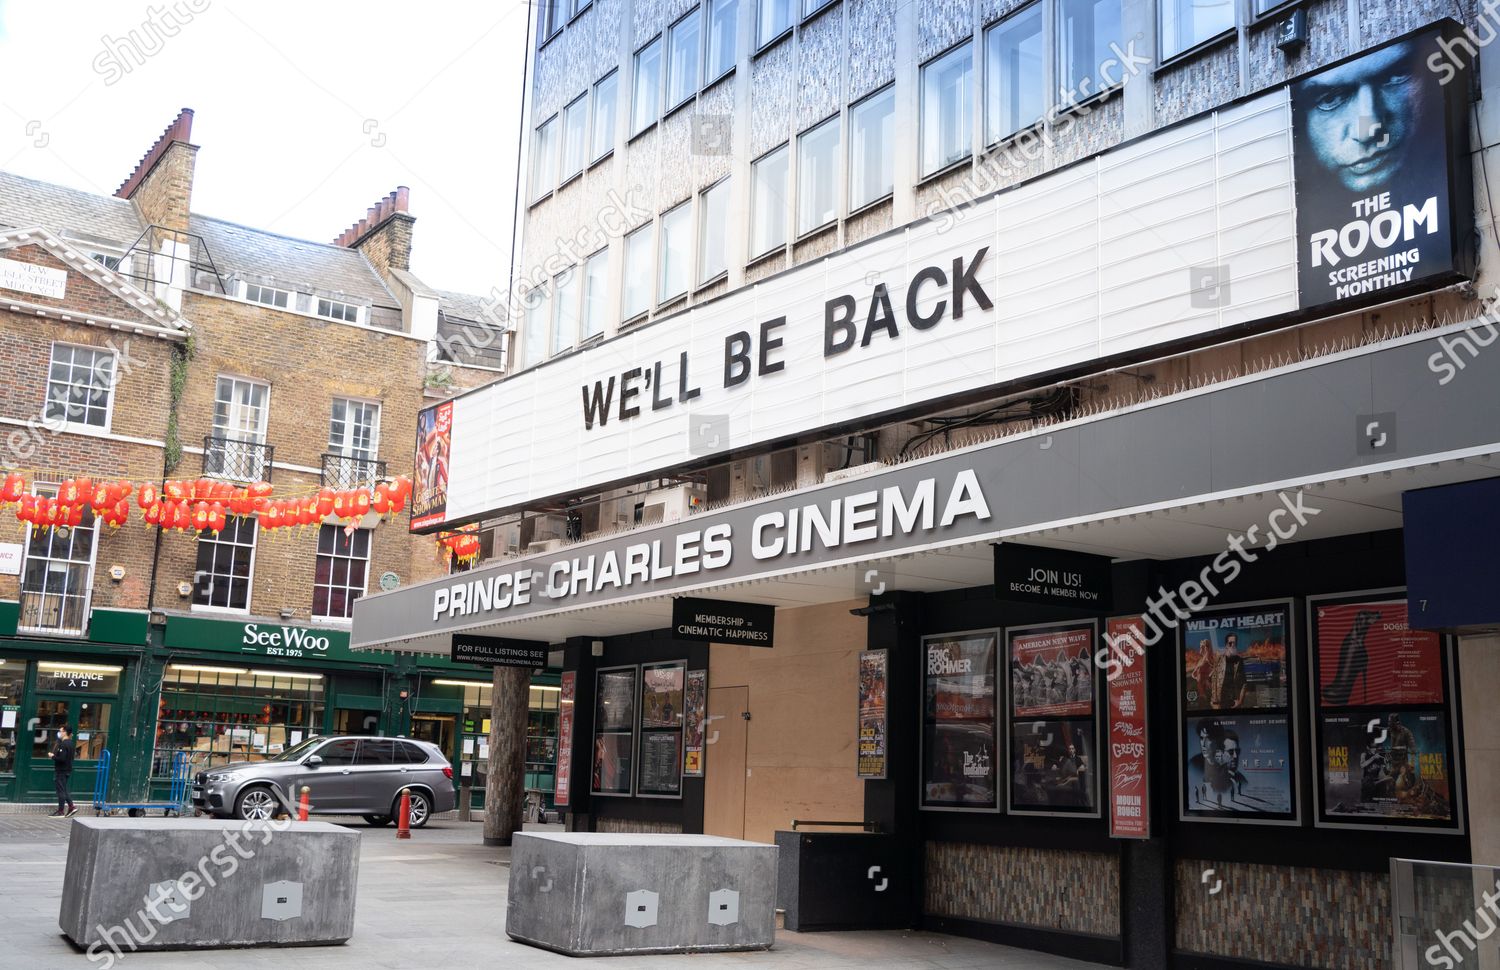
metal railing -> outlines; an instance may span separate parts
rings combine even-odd
[[[359,458],[332,453],[323,453],[322,458],[321,479],[324,486],[339,489],[368,488],[387,477],[387,464],[384,460]]]
[[[226,293],[225,278],[220,272],[202,236],[152,224],[127,249],[120,259],[118,272],[134,280],[142,289],[155,295],[163,288],[195,288],[210,292]]]
[[[1485,969],[1500,965],[1493,934],[1497,923],[1491,903],[1500,893],[1500,867],[1424,861],[1394,858],[1390,862],[1390,886],[1393,941],[1392,970],[1413,970],[1438,966]]]
[[[203,450],[203,474],[207,477],[247,482],[262,481],[271,481],[273,465],[274,447],[264,443],[214,436],[205,436]]]

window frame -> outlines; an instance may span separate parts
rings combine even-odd
[[[793,32],[799,21],[800,0],[756,0],[755,31],[755,43],[754,50],[757,55],[774,45]],[[770,35],[762,37],[762,11],[767,2],[784,2],[786,7],[785,22]]]
[[[656,222],[654,218],[644,222],[633,230],[624,234],[622,238],[622,274],[620,320],[622,325],[634,322],[647,316],[657,304],[655,288],[656,282]],[[650,272],[643,276],[649,280],[647,294],[641,308],[633,313],[628,313],[625,303],[625,296],[631,275],[630,257],[631,253],[631,238],[643,233],[650,233],[643,250],[650,254],[651,261]]]
[[[1120,78],[1108,86],[1098,88],[1072,100],[1065,99],[1064,94],[1068,89],[1064,69],[1063,24],[1067,0],[1048,0],[1053,6],[1052,27],[1053,39],[1049,53],[1054,81],[1051,87],[1051,95],[1055,99],[1048,107],[1049,114],[1059,116],[1103,98],[1123,87],[1125,78]],[[1121,36],[1114,39],[1118,43],[1123,43],[1124,21],[1123,0],[1112,0],[1119,7]],[[1100,65],[1096,64],[1089,79],[1095,79]],[[1162,59],[1158,56],[1157,60],[1159,64]]]
[[[75,421],[68,415],[69,405],[66,400],[62,401],[63,411],[61,426],[67,430],[82,430],[87,432],[109,434],[112,430],[114,391],[119,379],[119,354],[111,348],[75,343],[69,341],[53,340],[50,345],[42,410],[44,424],[53,424],[54,419],[48,414],[52,402],[51,393],[54,382],[51,372],[53,367],[57,365],[56,354],[59,347],[67,347],[70,351],[83,350],[106,356],[111,360],[109,385],[106,389],[106,399],[103,425],[94,425],[84,421]],[[75,365],[70,359],[68,365],[70,374]],[[89,369],[92,374],[97,366],[97,361]],[[84,404],[86,418],[90,405]]]
[[[797,134],[797,168],[796,183],[793,189],[794,197],[794,229],[793,240],[800,241],[838,224],[844,206],[839,199],[842,175],[847,183],[847,172],[841,171],[844,132],[841,123],[842,111],[813,124]],[[810,226],[803,227],[804,184],[805,162],[803,146],[807,138],[831,126],[835,128],[833,148],[829,160],[831,164],[831,191],[833,196],[829,219]]]
[[[588,142],[586,168],[594,165],[611,155],[615,150],[615,143],[617,139],[619,80],[620,70],[616,67],[594,82],[591,89]],[[609,142],[601,151],[594,144],[599,131],[598,126],[600,117],[608,117],[609,135]],[[607,82],[613,84],[608,113],[600,111],[600,101],[599,90]]]
[[[798,19],[800,23],[805,23],[813,18],[837,1],[835,0],[798,0]]]
[[[738,64],[739,37],[738,26],[740,0],[706,0],[705,7],[707,14],[704,30],[703,87],[707,88],[733,73]],[[730,45],[728,66],[721,71],[712,74],[712,62],[715,15],[722,5],[727,5],[733,8],[728,20],[731,27],[730,34]]]
[[[661,72],[662,108],[660,117],[665,117],[693,100],[704,85],[706,36],[703,20],[703,4],[693,6],[668,27],[664,34],[666,40],[663,51],[663,68]],[[678,31],[688,20],[696,18],[698,36],[693,45],[694,68],[692,82],[680,99],[674,101],[672,92],[677,68],[673,54],[676,49],[673,42]]]
[[[253,304],[291,312],[295,310],[295,291],[284,289],[267,284],[253,283],[247,280],[240,280],[239,298]],[[269,302],[249,296],[252,287],[261,292],[267,292],[285,297],[285,303]]]
[[[975,36],[971,34],[962,40],[930,58],[918,66],[917,93],[916,145],[917,159],[917,181],[919,185],[933,178],[955,170],[966,164],[972,164],[977,154],[976,146],[974,87],[979,81],[975,66]],[[969,56],[969,79],[964,88],[968,90],[971,99],[967,113],[968,139],[968,151],[959,157],[941,163],[931,170],[924,170],[924,151],[926,147],[928,113],[926,91],[927,70],[966,48]]]
[[[664,31],[659,33],[635,50],[632,56],[632,85],[627,143],[632,141],[658,124],[663,116],[665,62],[666,58],[664,39]],[[636,118],[638,99],[642,93],[639,86],[641,74],[640,67],[641,55],[652,47],[656,47],[655,91],[653,93],[655,104],[649,119],[638,127]]]
[[[352,324],[363,324],[365,308],[361,305],[326,297],[313,295],[313,314],[321,319]],[[344,307],[354,311],[354,318],[350,319],[332,314],[326,314],[322,312],[322,305],[325,303],[335,306]]]
[[[260,534],[259,522],[254,514],[243,516],[231,516],[227,518],[248,521],[253,529],[249,550],[249,561],[245,585],[246,597],[244,607],[219,606],[198,603],[198,588],[200,577],[205,572],[198,568],[197,564],[202,545],[206,541],[216,546],[224,545],[233,548],[244,548],[246,543],[221,540],[223,532],[215,534],[205,530],[199,531],[195,548],[195,573],[190,608],[191,612],[230,615],[249,615],[254,597],[255,567]],[[206,575],[217,582],[220,575],[210,571]],[[227,581],[234,578],[231,573],[222,577]],[[232,587],[229,600],[232,604]]]
[[[356,461],[378,461],[382,410],[382,403],[378,400],[341,395],[333,395],[330,407],[330,420],[328,446],[328,452]],[[345,441],[336,447],[333,438],[334,409],[340,402],[365,406],[374,408],[374,417],[371,423],[369,457],[362,458],[350,453],[349,432],[351,424],[347,417],[347,407],[345,421]]]
[[[580,266],[581,281],[579,324],[579,346],[604,335],[608,328],[609,308],[609,265],[608,258],[609,246],[607,245],[585,257]],[[589,305],[589,268],[595,264],[595,259],[603,259],[603,266],[601,288],[603,304],[600,311],[599,328],[596,333],[586,333],[587,309]]]
[[[855,129],[854,119],[859,110],[878,98],[888,96],[891,101],[890,114],[893,128],[896,114],[895,93],[895,83],[892,81],[850,104],[847,109],[849,136],[847,140],[847,149],[843,161],[845,168],[846,202],[848,215],[853,216],[893,198],[896,178],[894,144],[888,148],[891,173],[891,188],[883,193],[866,200],[856,203],[854,199],[854,165],[853,161],[856,144],[853,134]]]
[[[790,229],[794,223],[795,215],[788,197],[791,193],[792,169],[790,153],[792,144],[790,140],[780,144],[750,161],[750,193],[748,210],[749,252],[747,263],[753,263],[785,248],[791,242]],[[761,249],[757,248],[755,235],[757,180],[756,174],[758,166],[779,152],[786,152],[786,166],[781,203],[783,209],[781,241]]]
[[[539,151],[543,130],[554,124],[560,127],[555,137],[560,137],[562,111],[554,111],[549,117],[533,129],[533,139],[531,153],[531,162],[534,167],[528,176],[528,194],[531,198],[529,204],[534,205],[547,199],[558,188],[558,174],[560,170],[561,148],[560,140],[554,143],[551,153],[553,157],[551,161],[552,174],[550,180],[544,188],[539,189],[537,185],[541,159]]]
[[[214,407],[211,417],[211,427],[214,437],[261,445],[265,445],[268,431],[271,391],[270,382],[235,374],[221,372],[216,374],[215,383]],[[260,418],[259,427],[254,438],[231,437],[228,431],[237,429],[221,429],[218,423],[219,386],[222,381],[229,381],[232,385],[243,384],[265,388],[264,402],[259,409]],[[236,404],[232,399],[226,402],[233,408]]]
[[[982,151],[989,152],[1027,132],[1044,125],[1052,112],[1062,110],[1061,99],[1054,100],[1047,79],[1048,74],[1057,68],[1052,62],[1060,52],[1055,47],[1055,32],[1050,28],[1047,13],[1048,4],[1059,6],[1055,0],[1032,0],[983,25],[980,32],[981,63],[976,74],[980,87],[979,120]],[[992,136],[990,129],[991,77],[990,38],[993,32],[1011,23],[1017,18],[1034,11],[1040,18],[1040,40],[1042,51],[1041,111],[1035,121],[1015,127],[1006,133]]]
[[[657,219],[658,224],[655,242],[656,261],[655,270],[655,298],[654,305],[658,308],[674,303],[690,294],[694,288],[695,241],[696,227],[693,214],[694,199],[690,197],[662,212]],[[681,225],[689,235],[684,255],[688,265],[682,288],[674,293],[666,293],[667,286],[668,256],[667,220],[669,216],[682,221]]]
[[[1256,0],[1247,0],[1243,3],[1227,0],[1231,15],[1231,25],[1210,35],[1200,38],[1172,53],[1166,53],[1166,11],[1173,0],[1160,0],[1155,11],[1157,24],[1156,37],[1158,55],[1157,60],[1159,66],[1168,65],[1192,56],[1205,49],[1213,46],[1230,36],[1236,34],[1241,24],[1242,8],[1249,16],[1247,23],[1254,23],[1258,16],[1255,12]],[[1272,0],[1277,4],[1296,2],[1298,0]]]
[[[529,290],[523,300],[521,369],[526,370],[544,363],[548,358],[552,309],[551,304],[551,293],[552,279],[548,278]],[[532,324],[533,314],[540,314],[542,320],[539,333],[535,333]],[[529,306],[523,304],[531,299],[534,293],[538,296],[537,302]],[[537,351],[532,348],[533,338],[537,343]]]
[[[17,633],[83,638],[87,635],[91,616],[93,584],[97,562],[99,539],[98,518],[86,506],[83,513],[88,519],[92,538],[85,579],[83,587],[80,628],[76,631],[58,627],[27,626],[24,622],[24,609],[18,614]],[[18,604],[29,594],[47,597],[45,589],[39,592],[26,590],[27,567],[32,559],[33,543],[43,531],[54,532],[56,527],[41,528],[27,525],[23,530],[23,543],[21,572],[17,579]],[[30,494],[55,498],[60,490],[61,482],[32,482]],[[53,559],[50,555],[42,558],[45,563],[62,562],[71,565],[81,564],[81,560],[69,559]],[[70,530],[69,540],[71,553],[75,530]],[[64,607],[68,594],[63,592]]]
[[[564,286],[581,286],[582,280],[581,265],[574,263],[551,277],[549,324],[546,359],[552,359],[577,348],[581,323],[579,312],[580,300],[579,291],[575,290],[567,300],[562,299]],[[573,303],[572,338],[566,345],[559,346],[558,342],[566,302]]]
[[[698,192],[696,201],[697,211],[694,222],[696,236],[694,258],[694,283],[692,289],[695,291],[714,284],[728,275],[730,260],[728,241],[729,206],[732,200],[728,197],[731,187],[732,175],[727,174]],[[717,190],[726,193],[724,204],[724,231],[719,234],[723,267],[711,275],[705,275],[704,244],[709,237],[704,227],[709,208],[708,197]]]
[[[361,557],[350,555],[345,556],[338,553],[338,537],[344,526],[323,523],[319,530],[318,545],[315,550],[314,572],[312,586],[313,593],[310,615],[313,620],[319,622],[348,622],[352,617],[353,604],[360,598],[368,594],[373,552],[374,529],[358,528],[350,538],[351,554],[353,549],[354,537],[361,533],[365,535],[365,555]],[[363,588],[359,590],[359,596],[349,597],[355,588],[347,583],[347,569],[345,583],[337,585],[332,582],[334,563],[330,562],[329,583],[318,582],[317,563],[326,557],[332,560],[361,561],[365,564]],[[350,615],[344,616],[316,612],[319,588],[327,590],[326,606],[331,606],[333,590],[342,589],[346,596],[345,606]],[[324,530],[333,530],[334,542],[333,552],[325,553],[321,549]]]
[[[589,164],[589,143],[591,135],[591,107],[587,102],[591,90],[587,88],[562,108],[560,114],[561,118],[560,139],[558,149],[559,187],[566,185],[582,174]],[[575,110],[582,118],[581,145],[576,167],[569,169],[568,160],[569,122],[575,115]]]

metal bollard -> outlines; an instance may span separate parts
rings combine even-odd
[[[398,824],[397,839],[411,839],[410,824],[410,794],[409,789],[403,788],[401,792],[401,797],[398,816]]]
[[[305,822],[309,819],[310,797],[310,790],[309,786],[302,786],[300,795],[297,821]]]

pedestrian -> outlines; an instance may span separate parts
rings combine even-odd
[[[57,729],[56,741],[51,756],[53,762],[58,809],[50,817],[72,817],[78,812],[71,798],[70,785],[71,773],[75,756],[75,745],[70,732],[66,725]]]

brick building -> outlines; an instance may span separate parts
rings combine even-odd
[[[40,493],[80,476],[139,484],[205,477],[241,485],[269,481],[280,498],[371,486],[409,469],[419,407],[502,375],[507,336],[489,322],[478,297],[431,289],[409,271],[414,223],[405,186],[384,197],[331,243],[294,239],[193,212],[192,112],[185,110],[168,127],[113,196],[101,196],[0,173],[0,342],[8,377],[0,391],[0,434],[5,472],[18,471]],[[115,528],[88,517],[74,528],[34,529],[6,511],[0,520],[0,801],[41,801],[50,787],[45,749],[54,727],[67,722],[78,731],[81,761],[74,788],[89,791],[103,750],[113,753],[114,797],[163,790],[178,752],[198,765],[265,756],[311,733],[380,731],[436,740],[460,764],[465,726],[477,735],[483,718],[468,713],[487,683],[484,671],[348,650],[350,606],[366,592],[434,578],[450,568],[431,537],[410,535],[404,515],[265,532],[254,516],[230,517],[220,532],[160,531],[145,524],[133,502],[130,522]],[[457,327],[484,340],[442,342]]]

